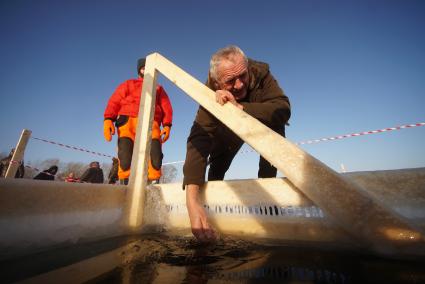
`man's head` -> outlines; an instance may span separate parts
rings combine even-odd
[[[246,97],[248,89],[249,79],[248,64],[248,60],[243,51],[237,46],[232,45],[219,50],[211,57],[210,64],[210,75],[214,82],[216,89],[226,90],[232,93],[236,100],[241,100]]]
[[[54,165],[52,166],[47,170],[48,172],[49,173],[53,175],[54,175],[56,174],[58,170],[58,166]]]
[[[144,71],[146,62],[146,58],[140,58],[139,60],[138,58],[137,64],[137,68],[138,76],[142,77],[143,79],[144,75]]]
[[[100,166],[99,162],[95,161],[91,162],[89,166],[93,168],[99,168]]]

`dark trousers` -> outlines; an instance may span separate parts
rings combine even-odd
[[[208,181],[217,180],[223,180],[225,175],[238,151],[242,147],[243,143],[241,143],[235,147],[230,147],[226,149],[213,149],[209,158],[210,167],[208,171]],[[270,164],[267,160],[260,156],[260,160],[258,164],[258,178],[267,178],[276,177],[277,169]]]

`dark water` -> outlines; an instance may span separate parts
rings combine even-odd
[[[344,252],[318,248],[289,246],[265,246],[246,241],[226,237],[214,244],[207,245],[197,243],[193,239],[151,235],[144,235],[143,238],[117,238],[91,244],[71,246],[0,262],[2,272],[1,283],[10,283],[26,279],[33,279],[40,283],[57,279],[67,279],[67,283],[249,283],[425,283],[425,259],[403,260],[385,259],[356,252]],[[84,274],[83,278],[73,278],[77,273]],[[42,280],[34,278],[42,274]],[[59,280],[52,283],[64,283]],[[90,266],[96,262],[96,267]]]

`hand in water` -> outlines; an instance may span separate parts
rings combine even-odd
[[[195,185],[188,185],[186,191],[186,203],[191,225],[192,232],[198,241],[205,242],[212,242],[216,240],[217,236],[215,231],[211,225],[209,224],[205,210],[201,205],[199,198],[199,186]]]

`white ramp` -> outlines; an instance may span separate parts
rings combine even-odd
[[[407,250],[423,249],[424,243],[424,238],[420,230],[399,214],[368,193],[358,185],[343,177],[286,139],[274,132],[257,120],[231,104],[226,104],[222,106],[215,102],[215,95],[213,91],[165,58],[157,53],[152,53],[147,60],[147,69],[154,70],[152,77],[156,78],[156,71],[161,73],[221,121],[283,173],[293,185],[301,191],[327,214],[335,223],[355,237],[379,251],[392,252]],[[147,95],[144,90],[154,90],[156,80],[150,80],[144,83],[142,96]],[[148,105],[144,108],[144,113],[149,113]]]

